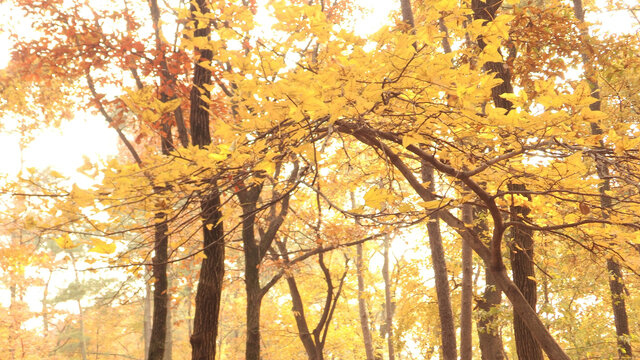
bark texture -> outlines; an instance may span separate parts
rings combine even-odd
[[[451,302],[447,268],[439,221],[440,219],[438,212],[434,212],[428,217],[427,227],[435,280],[437,298],[441,329],[442,353],[443,359],[448,360],[457,360],[457,352],[455,324]],[[435,184],[434,171],[432,167],[422,165],[422,181],[429,184],[428,189],[431,193],[435,193]]]
[[[495,280],[489,269],[485,267],[485,279],[486,283],[484,292],[482,298],[478,301],[477,306],[481,311],[481,315],[477,323],[477,330],[482,360],[502,360],[505,358],[502,340],[494,325],[497,319],[494,309],[501,304],[502,296],[501,291],[497,289]]]
[[[221,209],[221,196],[217,188],[216,182],[212,179],[208,189],[204,190],[201,201],[201,213],[203,220],[203,251],[206,257],[202,262],[196,294],[193,334],[190,339],[192,350],[192,360],[215,360],[217,338],[221,296],[224,274],[224,261],[225,255],[224,232]],[[197,50],[200,56],[195,62],[193,84],[190,95],[190,111],[191,139],[193,144],[200,147],[205,147],[211,143],[208,106],[201,96],[209,97],[210,93],[205,89],[204,84],[211,84],[211,72],[198,64],[203,61],[209,61],[213,58],[211,50]],[[195,0],[191,6],[192,13],[198,11],[203,14],[209,13],[208,3],[204,0]],[[196,28],[194,36],[208,38],[210,33],[210,24],[201,27],[196,24],[201,20],[195,18]]]
[[[462,239],[462,282],[460,320],[460,360],[471,360],[473,354],[472,331],[473,324],[472,317],[473,285],[473,251],[467,240]],[[473,226],[473,207],[469,204],[462,205],[462,219],[468,226]]]
[[[245,260],[245,286],[247,298],[246,316],[247,326],[247,333],[245,355],[246,360],[260,360],[260,314],[262,295],[259,279],[259,266],[262,259],[256,242],[254,229],[256,213],[256,204],[261,190],[261,186],[254,186],[239,193],[238,196],[240,200],[243,214],[242,225],[242,232],[243,248]]]
[[[278,232],[288,212],[289,206],[290,193],[281,196],[278,192],[273,190],[270,211],[266,221],[267,225],[266,229],[262,229],[256,224],[257,206],[263,187],[262,185],[256,185],[240,190],[237,194],[242,210],[242,235],[245,266],[245,287],[247,298],[246,318],[247,330],[245,353],[245,360],[261,360],[260,312],[262,299],[271,287],[280,279],[281,275],[276,275],[263,287],[260,282],[260,266],[267,252],[272,246]],[[296,163],[289,179],[290,185],[294,182],[298,172],[298,167]],[[279,212],[277,208],[278,201],[272,200],[281,198]],[[259,241],[256,237],[256,229],[259,234]]]
[[[535,276],[533,259],[534,251],[533,231],[521,225],[523,220],[527,217],[529,210],[521,206],[511,206],[510,220],[516,224],[512,228],[512,240],[510,252],[510,258],[512,270],[513,281],[520,290],[533,310],[536,311],[537,297],[537,282],[534,280]],[[543,360],[542,350],[526,325],[518,314],[514,313],[513,325],[516,342],[516,348],[519,359]],[[519,184],[509,184],[507,188],[511,191],[526,191],[526,186]]]
[[[154,246],[154,256],[152,259],[152,274],[154,279],[153,300],[153,311],[151,335],[149,345],[148,360],[163,360],[165,349],[168,292],[167,267],[168,253],[167,249],[168,245],[168,227],[165,214],[160,212],[155,215],[156,220]]]
[[[222,221],[222,214],[220,210],[220,196],[214,184],[213,188],[203,199],[201,203],[202,215],[204,219],[203,233],[204,237],[203,250],[206,257],[202,262],[196,293],[195,309],[193,333],[190,339],[192,350],[192,360],[215,360],[216,344],[221,297],[224,273],[224,258],[225,254],[224,237],[224,231]],[[210,231],[207,225],[212,225]]]
[[[163,360],[173,360],[173,343],[172,312],[171,305],[170,296],[167,296],[167,303],[166,307],[167,307],[166,325],[165,348],[164,353]],[[169,277],[167,286],[169,290],[171,287],[171,280]],[[171,272],[167,271],[168,275]]]

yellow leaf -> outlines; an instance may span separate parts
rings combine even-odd
[[[59,247],[66,250],[67,249],[71,249],[79,245],[75,244],[67,235],[56,238],[55,241]]]
[[[208,153],[208,158],[217,161],[221,161],[227,159],[227,155],[214,153],[210,153],[209,155]]]
[[[116,249],[116,245],[113,243],[110,244],[96,238],[95,238],[91,240],[91,241],[94,246],[93,248],[88,251],[93,252],[94,252],[102,254],[109,254],[113,253]]]
[[[64,176],[60,173],[54,170],[52,170],[48,173],[52,176],[56,178],[64,178]]]
[[[275,172],[275,167],[276,167],[274,162],[265,159],[253,167],[255,171],[259,171],[261,170],[265,172],[269,175],[272,176]]]
[[[406,148],[411,145],[415,144],[419,144],[422,140],[421,138],[415,135],[409,134],[411,135],[405,135],[402,139],[402,145],[405,149]]]
[[[177,98],[167,102],[161,103],[160,103],[158,107],[158,111],[161,113],[166,113],[171,112],[178,108],[181,104],[181,99]]]
[[[491,43],[486,45],[486,46],[482,52],[481,56],[483,62],[503,62],[503,60],[502,56],[499,51],[499,47]]]
[[[90,206],[94,204],[94,200],[93,195],[89,192],[78,187],[74,184],[72,187],[72,190],[70,194],[71,197],[76,204],[81,207],[85,207]]]
[[[380,210],[382,210],[385,203],[386,193],[383,189],[375,188],[370,188],[364,196],[365,205]]]
[[[206,226],[207,230],[211,231],[213,227],[213,224],[206,224]]]
[[[420,203],[420,205],[426,209],[437,209],[447,204],[442,200],[432,200],[430,201],[425,201]]]

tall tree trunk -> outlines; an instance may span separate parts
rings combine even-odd
[[[457,360],[457,355],[455,327],[449,289],[447,273],[439,221],[440,221],[437,212],[430,215],[427,224],[427,228],[436,283],[436,290],[440,321],[441,328],[442,350],[442,355],[445,360]],[[411,33],[415,33],[415,22],[410,0],[401,0],[401,9],[404,22],[409,25]],[[434,170],[426,163],[422,161],[421,168],[422,178],[423,182],[429,182],[429,191],[435,192],[434,175]],[[446,51],[450,51],[448,44],[446,37],[442,40]],[[415,49],[417,44],[413,44]]]
[[[461,296],[460,329],[460,360],[471,360],[473,355],[472,338],[472,312],[473,290],[473,250],[467,240],[462,239],[462,287]],[[471,204],[464,204],[462,207],[462,220],[469,226],[473,226],[473,208]]]
[[[357,249],[357,256],[356,263],[358,287],[358,302],[360,322],[362,331],[365,350],[367,360],[375,360],[373,344],[371,332],[370,330],[369,319],[365,297],[364,274],[363,245],[360,243],[356,245]]]
[[[188,299],[187,304],[187,334],[189,338],[191,337],[193,332],[192,313],[192,301],[193,291],[192,284],[187,284],[187,296],[186,298]]]
[[[621,268],[617,261],[613,257],[607,260],[607,269],[609,273],[609,285],[611,296],[613,312],[617,338],[618,354],[620,359],[629,359],[633,358],[631,345],[629,341],[630,337],[630,332],[625,302],[624,285]],[[602,215],[605,219],[609,217],[608,210],[612,207],[611,199],[606,193],[610,188],[609,171],[608,164],[600,159],[596,158],[597,173],[601,181],[599,189],[600,195],[600,204],[603,210]],[[600,89],[593,64],[593,60],[591,55],[584,50],[581,54],[586,71],[586,76],[592,92],[592,95],[597,101],[589,105],[591,111],[601,111]],[[583,7],[582,0],[573,0],[574,6],[574,13],[579,22],[584,24],[584,15],[585,11]],[[591,123],[591,133],[594,135],[600,135],[604,133],[597,123]],[[589,36],[587,27],[581,27],[580,31],[582,38],[586,41]]]
[[[477,330],[482,360],[504,360],[504,350],[502,340],[495,326],[497,319],[497,315],[495,312],[496,307],[500,305],[502,299],[501,292],[496,286],[496,283],[492,274],[486,266],[485,269],[485,289],[482,298],[477,305],[481,312],[480,318],[477,323]]]
[[[493,275],[485,264],[484,270],[485,274],[485,288],[482,297],[478,300],[477,304],[480,314],[478,318],[477,327],[478,337],[482,360],[503,360],[505,357],[504,352],[504,348],[499,331],[496,327],[498,319],[497,308],[500,304],[502,300],[502,293],[497,287]],[[474,206],[472,215],[474,226],[473,228],[480,238],[487,238],[483,234],[487,229],[487,224],[483,217],[477,215],[486,211]]]
[[[152,272],[154,280],[153,301],[153,318],[149,347],[148,360],[162,360],[164,356],[165,348],[168,289],[167,274],[168,248],[168,226],[165,213],[160,212],[156,214],[154,257],[152,259]]]
[[[513,229],[513,240],[514,244],[511,255],[511,262],[514,282],[535,313],[536,295],[536,286],[533,269],[533,242],[532,231],[526,230],[521,226],[515,225]],[[514,330],[517,352],[520,359],[542,360],[542,349],[514,307]],[[496,74],[496,77],[501,79],[503,83],[492,88],[492,99],[496,107],[511,111],[513,104],[508,100],[501,97],[502,94],[514,92],[511,82],[511,73],[505,68],[505,64],[501,62],[488,62],[483,65],[485,70]],[[472,6],[475,20],[481,19],[490,22],[495,18],[498,9],[503,1],[489,0],[485,2],[478,0],[472,0]],[[512,221],[520,221],[521,216],[526,216],[527,209],[518,207],[515,212],[512,208]],[[523,185],[515,184],[508,184],[511,190],[527,190]],[[477,43],[481,50],[487,45],[483,38],[479,37]]]
[[[224,259],[225,255],[224,232],[221,209],[221,197],[215,181],[211,181],[209,188],[203,191],[201,202],[201,212],[203,220],[203,251],[206,257],[202,262],[196,294],[196,298],[193,333],[190,339],[192,347],[192,360],[215,360],[217,336],[221,297],[224,274]],[[211,142],[209,126],[209,115],[207,103],[201,97],[210,98],[210,93],[205,89],[204,84],[211,84],[211,72],[198,64],[204,61],[211,61],[213,56],[212,51],[205,49],[198,49],[199,56],[195,62],[194,78],[190,95],[190,112],[191,138],[194,145],[201,147],[208,146]],[[195,29],[194,36],[208,38],[210,33],[210,27],[208,23],[201,27],[197,25],[199,20],[195,19]],[[191,4],[191,12],[198,10],[203,14],[209,13],[208,3],[204,0],[197,0]]]
[[[259,267],[261,260],[258,247],[256,243],[254,228],[255,224],[257,202],[261,190],[261,186],[255,186],[243,190],[237,194],[241,204],[243,214],[242,219],[242,230],[243,248],[245,260],[245,286],[247,298],[246,314],[247,330],[245,357],[246,360],[260,360],[260,313],[262,296],[259,278]]]
[[[295,279],[292,275],[285,275],[292,299],[292,309],[298,330],[298,334],[309,359],[310,360],[322,360],[322,352],[318,353],[312,335],[309,330],[304,312],[304,306]]]
[[[152,314],[151,310],[153,305],[152,302],[152,291],[150,282],[147,279],[145,286],[145,296],[143,300],[143,334],[144,348],[145,360],[148,357],[150,344],[152,324]]]
[[[447,268],[439,221],[439,214],[435,212],[430,215],[427,223],[427,227],[435,280],[437,298],[441,329],[442,353],[443,359],[448,360],[457,360],[456,337],[455,326],[451,302]],[[434,171],[432,167],[422,165],[422,179],[423,183],[428,183],[428,191],[435,194],[435,184]]]
[[[393,339],[393,323],[394,305],[391,292],[391,284],[389,270],[389,258],[390,242],[391,240],[389,235],[385,233],[384,240],[383,262],[382,273],[384,282],[385,302],[385,332],[387,337],[388,357],[389,360],[395,360],[395,355]]]
[[[527,208],[520,206],[511,206],[510,220],[516,224],[511,229],[512,242],[510,252],[510,258],[512,270],[513,281],[525,297],[527,301],[534,311],[536,310],[537,298],[537,284],[535,280],[535,276],[533,259],[534,253],[533,231],[520,225],[527,216],[529,212]],[[514,312],[513,326],[516,343],[516,348],[519,359],[543,360],[542,350],[540,346],[534,338],[532,334],[518,314]],[[509,191],[525,191],[526,187],[520,184],[508,184]]]
[[[172,317],[172,313],[170,296],[167,296],[166,323],[166,327],[165,346],[163,360],[172,360],[173,351]],[[168,282],[167,286],[169,290],[171,287],[170,282],[170,278],[168,278]],[[167,269],[167,275],[169,272]]]
[[[201,202],[201,209],[204,220],[203,229],[204,242],[203,247],[206,258],[202,262],[196,294],[193,334],[190,339],[192,347],[192,360],[215,360],[216,344],[224,271],[224,258],[225,254],[224,233],[221,210],[220,195],[213,183],[213,188],[204,197]]]
[[[617,339],[619,359],[631,359],[633,358],[631,345],[629,341],[630,339],[630,334],[627,314],[626,309],[624,290],[624,283],[622,279],[622,274],[620,265],[613,259],[607,259],[607,268],[609,272],[609,284],[611,295]]]

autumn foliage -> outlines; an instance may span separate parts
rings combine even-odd
[[[7,315],[0,320],[0,345],[11,359],[368,359],[509,359],[632,358],[640,343],[640,217],[640,129],[637,110],[640,89],[637,33],[606,33],[596,22],[614,14],[635,22],[636,7],[618,4],[603,9],[581,1],[403,1],[380,23],[367,22],[365,4],[355,1],[130,1],[116,2],[11,0],[0,5],[17,15],[0,25],[11,37],[10,61],[0,72],[0,130],[21,137],[21,152],[45,132],[84,115],[120,139],[116,154],[89,160],[73,174],[21,164],[19,172],[0,177],[0,304]],[[75,144],[61,144],[80,154],[91,151]]]

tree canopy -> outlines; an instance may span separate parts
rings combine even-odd
[[[383,24],[371,22],[361,4],[354,0],[164,1],[9,0],[0,4],[17,16],[0,25],[11,37],[10,61],[0,72],[0,129],[20,137],[21,151],[45,132],[85,116],[119,138],[118,154],[95,161],[87,157],[76,174],[21,164],[19,173],[0,178],[0,260],[8,316],[0,322],[0,340],[12,359],[252,359],[506,359],[632,358],[640,343],[639,301],[640,271],[640,130],[637,109],[640,40],[636,32],[603,32],[597,22],[614,16],[638,27],[637,4],[547,1],[401,1]],[[91,140],[59,145],[80,154],[92,152]],[[78,181],[79,174],[92,179],[90,186]]]

